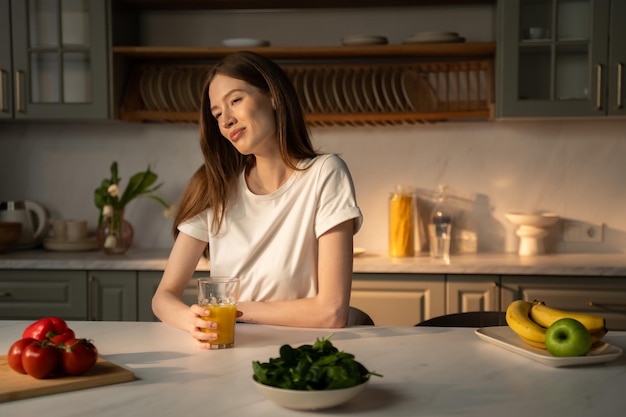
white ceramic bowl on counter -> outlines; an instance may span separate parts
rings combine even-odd
[[[283,389],[262,384],[253,379],[253,382],[257,389],[268,399],[283,407],[296,410],[317,410],[335,407],[345,403],[354,398],[362,392],[367,385],[368,381],[353,387],[342,389],[312,391]]]

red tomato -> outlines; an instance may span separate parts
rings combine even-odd
[[[75,332],[71,329],[68,328],[66,331],[60,334],[50,337],[50,341],[55,344],[61,344],[68,340],[76,338],[75,337]]]
[[[41,379],[50,375],[58,365],[60,358],[59,351],[55,345],[44,341],[45,342],[32,343],[25,347],[22,354],[22,362],[24,369],[28,375]]]
[[[23,332],[22,338],[33,338],[42,341],[50,337],[63,333],[68,330],[67,323],[62,319],[55,317],[49,317],[47,318],[43,318],[29,325]]]
[[[27,373],[23,366],[22,361],[22,355],[25,347],[33,343],[38,342],[32,338],[25,338],[17,341],[13,343],[9,350],[7,360],[8,364],[10,368],[19,373],[25,374]]]
[[[69,339],[61,346],[62,350],[62,355],[61,359],[62,363],[62,370],[69,375],[80,375],[92,368],[97,361],[98,353],[97,348],[88,339]]]

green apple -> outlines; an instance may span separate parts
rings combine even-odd
[[[571,318],[562,318],[553,323],[546,331],[546,337],[545,342],[547,350],[554,356],[561,357],[581,356],[587,354],[591,348],[592,342],[591,336],[588,330],[578,320]]]

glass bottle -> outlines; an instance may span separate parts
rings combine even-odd
[[[450,263],[450,254],[452,223],[452,215],[447,198],[445,186],[439,186],[439,194],[435,205],[431,214],[429,226],[429,234],[430,254],[431,258],[440,259],[447,263]]]

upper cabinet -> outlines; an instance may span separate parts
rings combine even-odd
[[[626,2],[621,0],[508,0],[498,2],[496,118],[526,117],[626,116],[624,106],[624,64],[626,60],[626,26],[623,21],[626,14]]]
[[[0,0],[0,62],[1,88],[0,117],[6,119],[50,120],[61,119],[106,119],[110,117],[109,91],[109,10],[107,1],[96,0]]]

